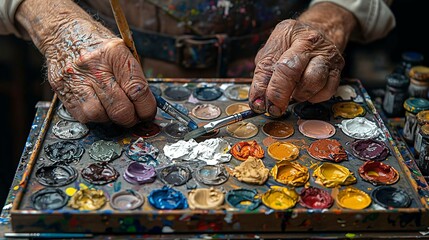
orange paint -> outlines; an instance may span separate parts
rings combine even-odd
[[[299,155],[299,150],[297,146],[291,143],[285,142],[275,142],[268,147],[268,154],[273,158],[276,160],[282,161],[284,160],[291,161],[296,159]]]
[[[260,159],[264,157],[264,153],[265,153],[261,146],[255,141],[254,140],[252,141],[242,141],[237,143],[231,148],[230,153],[237,159],[241,161],[245,161],[246,160],[251,156],[255,157]]]

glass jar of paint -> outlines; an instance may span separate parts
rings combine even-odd
[[[410,83],[408,90],[410,98],[411,97],[422,98],[426,98],[428,97],[429,89],[429,67],[423,66],[415,66],[410,69],[409,73]]]
[[[415,157],[418,158],[419,154],[420,154],[422,138],[421,130],[422,126],[429,124],[429,110],[423,110],[425,111],[421,111],[416,115],[417,119],[417,126],[415,131],[414,146],[415,153]]]
[[[386,93],[383,100],[383,109],[386,116],[391,117],[399,117],[404,116],[404,108],[402,107],[405,101],[408,97],[409,78],[403,74],[397,73],[391,73],[386,76],[387,85],[386,86]]]
[[[402,74],[408,77],[408,74],[411,68],[415,66],[419,65],[423,62],[424,58],[424,55],[418,52],[410,51],[405,51],[407,52],[403,52],[401,56],[401,61],[399,65],[395,70],[394,72]]]
[[[422,139],[421,143],[420,154],[418,158],[416,158],[416,163],[423,175],[427,176],[428,174],[429,176],[429,124],[426,124],[421,127],[420,132]]]
[[[429,110],[429,100],[428,100],[424,98],[417,98],[411,97],[406,100],[403,105],[405,110],[405,119],[404,126],[402,134],[404,139],[409,145],[413,145],[414,143],[415,131],[417,127],[418,122],[417,121],[417,116],[416,116],[420,111]]]

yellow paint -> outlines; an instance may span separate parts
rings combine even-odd
[[[291,143],[285,142],[275,142],[268,147],[268,154],[273,158],[276,160],[281,161],[285,160],[290,161],[295,160],[299,155],[299,150],[297,146]]]
[[[283,161],[278,163],[271,169],[271,176],[278,182],[291,186],[295,187],[302,186],[309,180],[309,173],[307,168],[299,163]]]
[[[83,190],[84,189],[88,189],[88,186],[83,183],[79,183],[79,189]]]
[[[225,109],[225,113],[228,115],[232,115],[236,113],[242,112],[250,109],[249,105],[244,103],[235,103],[230,105]]]
[[[349,119],[365,115],[366,111],[365,110],[361,105],[354,102],[337,102],[339,103],[335,103],[332,107],[332,110],[334,114],[334,117],[341,117]]]
[[[70,187],[66,189],[65,192],[68,196],[73,196],[77,191],[77,189],[72,187]]]
[[[337,202],[341,207],[351,209],[363,209],[367,207],[371,204],[371,199],[369,195],[362,191],[358,189],[351,187],[347,187],[339,192],[337,196]]]
[[[127,145],[131,143],[131,138],[124,138],[123,140],[122,138],[122,143],[123,145]]]
[[[102,207],[106,202],[106,198],[103,191],[102,190],[90,189],[82,189],[78,191],[71,197],[71,198],[68,204],[69,207],[80,210],[96,210]]]
[[[13,187],[13,191],[14,189],[15,191],[19,189],[19,185],[17,185]]]
[[[337,164],[329,163],[324,163],[318,167],[313,173],[313,177],[316,178],[315,182],[323,186],[328,187],[335,187],[341,185],[349,185],[354,183],[358,180],[353,176],[353,173],[347,168]]]
[[[272,186],[269,190],[262,195],[262,199],[261,199],[264,205],[275,210],[283,210],[288,209],[294,207],[296,203],[298,200],[299,196],[294,189],[290,189],[283,187],[276,186]]]

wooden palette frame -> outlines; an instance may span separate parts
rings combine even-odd
[[[261,207],[253,211],[244,211],[231,209],[221,210],[187,210],[117,211],[108,210],[86,211],[70,210],[40,211],[20,208],[24,197],[32,193],[28,183],[35,166],[45,138],[45,134],[49,131],[57,104],[56,96],[52,99],[51,106],[44,121],[23,175],[11,211],[11,224],[14,232],[62,232],[121,233],[164,233],[171,229],[176,233],[193,233],[222,232],[228,233],[247,232],[262,232],[271,233],[294,232],[342,232],[371,231],[375,232],[396,231],[426,231],[429,224],[427,184],[423,188],[415,182],[425,181],[415,166],[405,162],[372,102],[359,80],[349,79],[344,82],[358,87],[365,103],[369,110],[367,114],[372,114],[376,122],[383,130],[390,148],[400,168],[401,178],[408,183],[408,191],[412,191],[414,207],[397,209],[370,209],[358,210],[338,209],[320,210],[300,208],[294,208],[283,211],[275,211]],[[150,83],[198,83],[202,82],[221,83],[250,83],[251,79],[150,79]],[[359,176],[355,173],[359,182]]]

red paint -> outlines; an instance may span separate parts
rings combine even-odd
[[[67,68],[66,72],[70,74],[73,74],[74,72],[73,68],[69,67],[70,68]]]

